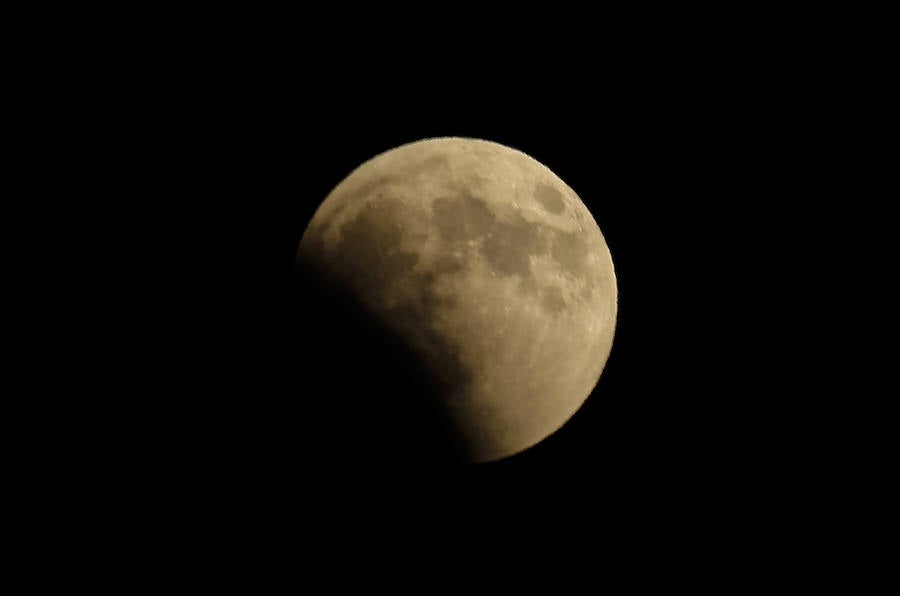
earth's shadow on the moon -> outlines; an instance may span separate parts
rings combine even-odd
[[[382,322],[367,314],[357,298],[323,268],[301,259],[296,263],[292,278],[290,323],[296,330],[294,337],[300,338],[287,354],[291,364],[290,383],[294,384],[301,401],[296,410],[303,461],[307,470],[316,470],[326,475],[346,473],[360,474],[456,472],[470,468],[473,464],[441,404],[441,384],[420,355]]]

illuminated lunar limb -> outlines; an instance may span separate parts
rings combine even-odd
[[[362,302],[368,312],[399,335],[418,354],[440,390],[441,400],[474,461],[495,460],[520,452],[555,432],[577,411],[598,382],[612,347],[617,311],[617,286],[611,255],[598,225],[577,194],[545,166],[519,151],[488,141],[459,138],[436,138],[400,146],[363,163],[330,193],[313,217],[301,241],[298,257],[327,271]]]

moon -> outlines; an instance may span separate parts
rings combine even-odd
[[[612,347],[617,315],[617,284],[611,253],[593,216],[574,191],[542,163],[515,149],[486,140],[449,137],[422,140],[397,147],[366,161],[339,183],[323,201],[305,230],[297,254],[298,262],[316,267],[357,299],[367,314],[389,329],[416,353],[435,388],[442,408],[460,438],[471,462],[486,462],[505,458],[533,446],[563,426],[588,398],[601,376]]]

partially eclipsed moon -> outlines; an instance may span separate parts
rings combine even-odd
[[[330,193],[315,214],[301,241],[298,258],[325,270],[361,302],[366,310],[398,335],[418,355],[439,388],[440,399],[474,462],[495,460],[520,452],[555,432],[577,411],[596,385],[610,353],[617,315],[617,284],[610,252],[595,220],[575,192],[547,168],[524,153],[492,142],[459,138],[438,138],[407,144],[378,155],[355,170]]]

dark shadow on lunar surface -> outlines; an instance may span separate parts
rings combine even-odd
[[[425,357],[385,324],[368,315],[351,292],[320,266],[301,259],[296,266],[293,287],[291,323],[296,329],[297,345],[290,349],[291,376],[298,402],[296,427],[301,436],[303,466],[316,469],[324,474],[337,473],[366,474],[401,473],[405,475],[461,468],[467,461],[462,445],[442,407],[441,396],[446,387],[446,371],[430,369]]]

